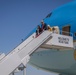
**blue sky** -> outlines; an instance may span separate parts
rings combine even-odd
[[[71,1],[74,1],[72,0],[0,0],[0,52],[6,53],[6,54],[8,53],[15,48],[18,44],[22,42],[22,38],[23,39],[39,24],[40,24],[40,21],[48,14],[56,8],[62,5]],[[47,75],[45,74],[52,75],[49,73],[45,72],[41,70],[38,70],[29,65],[28,66],[27,71],[27,75],[34,75],[32,74],[36,75],[34,74],[39,75],[43,75],[41,74]],[[20,75],[19,73],[18,75]]]

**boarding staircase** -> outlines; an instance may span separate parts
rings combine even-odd
[[[5,56],[4,52],[3,54],[2,52],[0,55],[0,60]]]
[[[0,75],[8,75],[12,72],[21,64],[25,65],[25,67],[30,58],[30,55],[37,49],[46,41],[50,38],[51,38],[51,32],[47,31],[44,31],[43,33],[36,38],[34,38],[35,34],[36,33],[33,34],[22,43],[11,52],[2,59],[1,58],[0,65]]]
[[[68,36],[60,34],[53,33],[51,34],[53,38],[51,39],[50,39],[42,45],[41,44],[41,48],[46,48],[50,49],[53,48],[51,49],[62,50],[73,50],[74,48],[73,40],[73,36]]]
[[[64,47],[64,49],[67,48],[68,49],[73,48],[73,43],[71,44],[69,43],[74,41],[73,40],[73,38],[68,36],[64,36],[60,35],[61,34],[55,34],[49,31],[45,31],[37,37],[35,37],[35,33],[34,33],[23,42],[13,50],[7,55],[5,57],[4,53],[2,57],[0,55],[0,75],[8,75],[12,73],[14,71],[22,64],[26,67],[26,65],[28,62],[30,58],[30,55],[36,51],[37,49],[41,47],[42,48],[55,48],[55,46],[59,49]],[[70,41],[67,41],[67,45],[65,42],[61,44],[61,43],[59,45],[59,40],[60,42],[62,41],[66,41],[63,39],[61,41],[59,39],[63,37],[64,37],[66,40],[66,38]]]

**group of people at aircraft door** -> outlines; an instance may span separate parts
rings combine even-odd
[[[45,23],[44,22],[42,19],[41,24],[41,28],[39,24],[37,27],[36,32],[36,37],[38,37],[44,30],[48,30],[54,32],[52,33],[57,33],[58,34],[59,33],[59,29],[58,26],[50,27],[50,25],[48,25]]]

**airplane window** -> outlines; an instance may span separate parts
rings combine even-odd
[[[46,16],[46,18],[50,17],[52,14],[52,12]]]

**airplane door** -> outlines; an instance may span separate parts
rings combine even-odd
[[[70,34],[70,25],[66,25],[68,26],[64,26],[62,29],[62,34],[65,35],[69,36]]]

